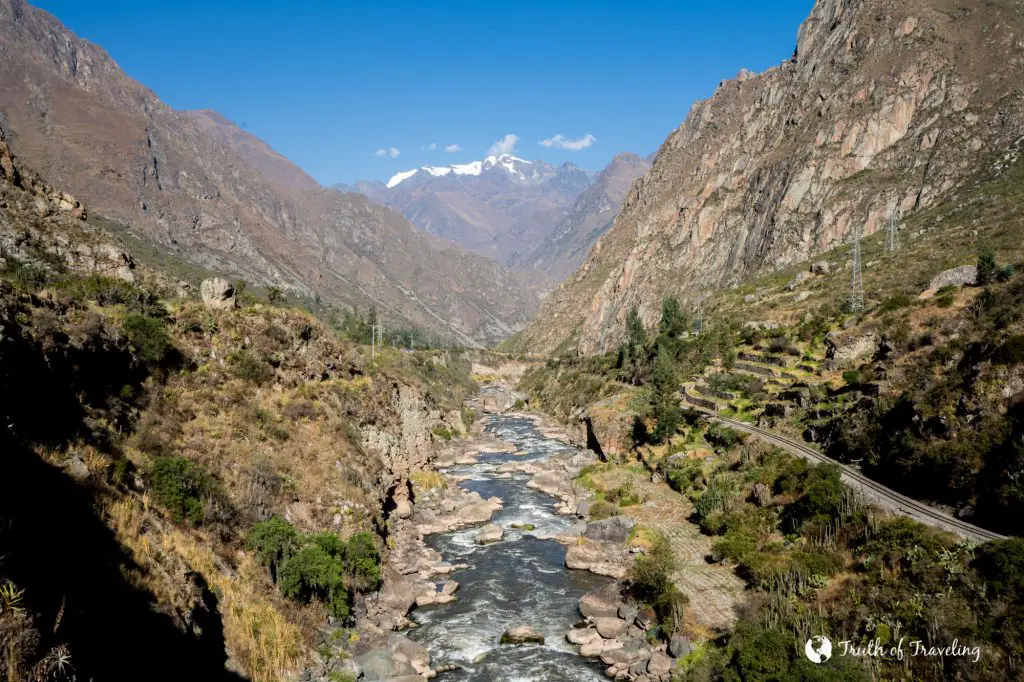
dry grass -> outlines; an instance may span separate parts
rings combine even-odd
[[[108,521],[122,544],[130,549],[136,562],[147,572],[145,576],[130,576],[159,598],[163,606],[172,605],[176,598],[174,582],[164,565],[180,561],[201,575],[219,598],[219,608],[224,628],[225,642],[236,666],[253,682],[278,682],[294,674],[305,658],[302,631],[284,615],[270,595],[265,572],[247,553],[239,553],[237,567],[229,568],[215,555],[207,542],[191,533],[161,523],[150,514],[146,500],[126,497],[106,505],[105,512]]]

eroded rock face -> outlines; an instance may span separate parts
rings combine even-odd
[[[855,366],[858,362],[875,354],[879,348],[880,336],[874,331],[859,332],[843,334],[831,332],[825,337],[826,351],[826,357],[831,366],[836,369],[843,369]]]
[[[759,74],[723,82],[709,100],[695,104],[685,122],[664,142],[650,171],[632,187],[612,228],[595,245],[581,269],[548,297],[522,337],[523,346],[538,352],[551,351],[577,331],[579,352],[590,354],[612,349],[623,339],[627,311],[635,306],[648,328],[658,323],[661,299],[672,294],[694,305],[701,292],[734,283],[760,269],[789,265],[846,242],[859,226],[867,236],[885,227],[894,213],[904,216],[937,203],[996,153],[1024,134],[1024,98],[1004,98],[1024,77],[1024,60],[1005,58],[1024,32],[1024,20],[1009,3],[976,4],[952,21],[942,0],[914,0],[912,22],[905,7],[881,0],[818,0],[800,31],[795,58]]]

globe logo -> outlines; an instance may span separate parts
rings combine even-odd
[[[810,661],[819,664],[828,661],[832,655],[832,642],[826,637],[822,635],[820,636],[813,636],[807,640],[805,647],[805,654]]]

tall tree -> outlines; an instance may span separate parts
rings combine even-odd
[[[655,442],[663,442],[676,433],[681,418],[679,405],[675,396],[678,387],[678,383],[674,360],[669,350],[662,346],[658,349],[651,380],[652,415],[656,421],[656,427],[652,435]]]

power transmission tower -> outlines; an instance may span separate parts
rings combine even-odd
[[[855,229],[853,249],[853,258],[852,275],[850,299],[850,306],[851,312],[858,313],[864,309],[864,296],[862,276],[862,262],[861,245],[862,227],[858,225]]]
[[[899,215],[898,211],[895,211],[890,218],[887,237],[886,250],[889,253],[894,253],[900,248],[899,233]]]

